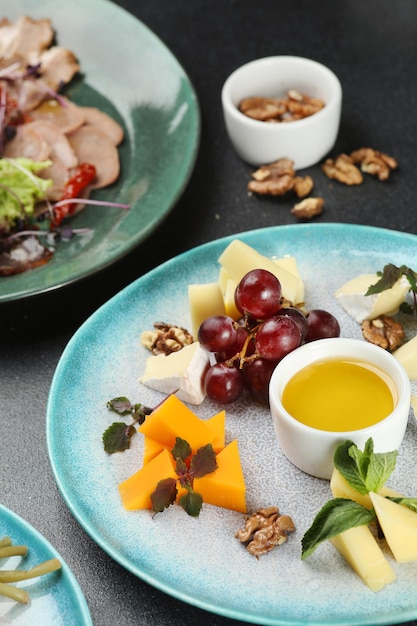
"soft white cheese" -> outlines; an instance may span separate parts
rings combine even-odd
[[[146,361],[145,370],[139,381],[146,386],[155,390],[168,394],[176,392],[177,397],[182,401],[197,405],[202,403],[205,397],[204,388],[204,375],[209,365],[209,357],[207,352],[202,348],[198,342],[194,342],[178,351],[167,355],[150,356]]]
[[[367,296],[365,294],[370,286],[376,283],[380,277],[376,274],[364,274],[356,277],[346,283],[334,293],[341,305],[351,317],[360,323],[367,319],[373,319],[383,314],[392,315],[396,313],[404,300],[410,288],[410,285],[406,277],[402,276],[390,289],[385,290],[380,293]]]

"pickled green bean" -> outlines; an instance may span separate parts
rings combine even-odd
[[[0,595],[7,597],[20,603],[27,604],[30,602],[30,597],[28,593],[24,590],[20,588],[4,583],[0,583]]]
[[[26,570],[17,569],[15,570],[0,570],[0,582],[7,583],[22,581],[48,574],[61,568],[61,564],[58,558],[53,558],[36,565],[30,569]]]

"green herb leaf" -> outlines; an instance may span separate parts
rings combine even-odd
[[[122,416],[132,414],[132,406],[128,398],[124,397],[117,397],[107,402],[107,408],[112,411],[117,413]]]
[[[371,295],[380,293],[385,290],[392,288],[402,274],[405,266],[398,267],[392,264],[387,264],[384,268],[381,274],[381,278],[373,285],[369,287],[365,295]]]
[[[395,467],[398,451],[382,453],[374,453],[373,448],[373,441],[370,437],[366,443],[362,453],[353,442],[348,440],[339,445],[336,450],[334,456],[334,464],[336,468],[340,473],[355,490],[362,494],[366,494],[372,491],[378,493],[391,474]]]
[[[215,454],[211,443],[199,448],[194,456],[192,457],[190,465],[190,470],[194,478],[200,478],[206,475],[215,471],[218,467]]]
[[[176,460],[180,459],[184,461],[192,454],[192,450],[188,442],[180,437],[176,437],[176,442],[174,447],[171,452],[172,456]]]
[[[157,486],[154,492],[150,496],[152,505],[152,509],[155,513],[162,512],[166,508],[167,508],[175,502],[177,495],[178,491],[176,485],[176,480],[172,478],[167,478],[158,482]]]
[[[395,497],[390,496],[386,496],[386,498],[392,501],[407,507],[408,508],[415,512],[417,512],[417,498]]]
[[[302,539],[302,560],[311,555],[320,543],[338,535],[348,529],[354,527],[370,523],[375,520],[375,514],[373,510],[370,511],[361,505],[351,500],[342,498],[334,498],[326,503],[317,514],[313,521],[311,527],[307,530]]]
[[[123,451],[129,448],[131,438],[135,433],[136,431],[133,425],[127,425],[123,422],[115,422],[109,426],[103,434],[102,438],[104,446],[104,450],[109,454]]]
[[[198,517],[202,507],[203,499],[201,495],[191,490],[189,491],[180,498],[179,503],[182,507],[187,513],[189,515],[193,517]]]

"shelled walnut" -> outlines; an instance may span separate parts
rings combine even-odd
[[[390,316],[384,314],[372,320],[365,320],[361,325],[362,334],[365,340],[391,352],[400,347],[404,340],[405,334],[404,329],[401,324]]]
[[[328,178],[334,179],[342,183],[350,186],[354,185],[358,185],[363,182],[363,178],[362,174],[349,155],[345,154],[341,154],[334,159],[329,158],[322,164],[322,169]]]
[[[311,97],[296,90],[292,89],[287,92],[287,97],[275,98],[270,98],[258,96],[246,98],[240,102],[238,107],[241,112],[255,120],[271,123],[287,123],[308,117],[316,113],[326,105],[321,99]]]
[[[354,163],[359,163],[362,172],[377,176],[380,181],[388,180],[391,170],[398,168],[398,163],[394,158],[386,154],[370,148],[362,148],[351,153],[350,155]]]
[[[281,515],[277,506],[260,509],[247,518],[245,524],[245,528],[240,530],[235,533],[235,537],[245,544],[248,551],[257,558],[261,555],[271,550],[276,546],[280,545],[286,541],[289,534],[296,530],[292,518],[286,515]]]
[[[273,195],[275,196],[284,195],[290,191],[294,191],[297,196],[301,198],[309,194],[313,188],[314,184],[313,180],[310,176],[302,177],[296,176],[296,172],[294,168],[294,162],[287,158],[283,158],[268,165],[263,165],[256,170],[252,175],[253,180],[249,181],[248,186],[248,190],[261,195]]]
[[[322,213],[324,204],[324,199],[320,197],[310,197],[302,200],[298,203],[291,209],[291,213],[300,219],[310,219]]]
[[[170,353],[178,351],[187,345],[193,344],[193,337],[187,329],[176,325],[172,325],[164,322],[155,322],[153,330],[144,331],[141,336],[141,343],[155,355],[162,354],[168,355]]]

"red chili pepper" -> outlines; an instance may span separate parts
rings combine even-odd
[[[70,199],[78,198],[83,189],[93,181],[96,175],[96,170],[95,166],[89,163],[83,163],[77,166],[75,173],[66,183],[60,201]],[[77,206],[77,203],[68,203],[54,208],[54,226],[59,226],[64,218],[73,215]]]

